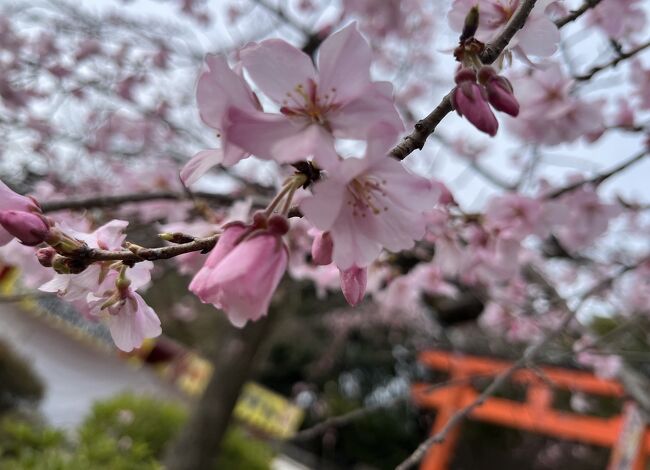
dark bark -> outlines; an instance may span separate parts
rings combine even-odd
[[[256,322],[250,323],[244,328],[235,332],[232,338],[218,351],[213,359],[214,372],[202,396],[195,405],[188,422],[168,451],[164,466],[169,470],[204,470],[214,469],[220,446],[230,422],[232,413],[244,383],[248,380],[252,370],[257,352],[270,330],[271,318],[268,316]]]

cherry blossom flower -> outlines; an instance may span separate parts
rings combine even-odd
[[[507,194],[502,196],[492,198],[488,203],[485,212],[485,227],[489,230],[493,231],[513,237],[518,240],[522,240],[531,234],[540,235],[544,229],[542,216],[543,212],[542,204],[538,200],[529,198],[518,194]]]
[[[92,294],[88,294],[88,298],[92,315],[105,319],[115,345],[121,350],[129,352],[136,348],[140,347],[145,339],[159,336],[162,332],[160,320],[151,307],[147,305],[143,298],[129,286],[119,293],[119,299],[114,303],[103,308],[107,301],[107,297],[97,297]]]
[[[128,278],[125,266],[117,267],[110,262],[94,263],[78,274],[58,274],[52,279],[39,287],[41,291],[57,293],[61,297],[73,304],[83,316],[91,320],[105,319],[117,348],[128,352],[141,345],[144,339],[161,335],[160,321],[154,312],[135,291],[146,287],[151,282],[152,261],[143,261],[128,270]],[[120,249],[125,237],[124,230],[128,222],[117,220],[112,220],[91,233],[84,233],[65,227],[64,233],[86,243],[89,247],[110,250]]]
[[[94,263],[78,274],[56,274],[51,280],[40,286],[39,290],[46,292],[52,292],[69,301],[85,299],[89,292],[102,292],[113,287],[115,276],[107,276],[107,265],[100,263]],[[68,235],[86,243],[89,247],[110,250],[119,249],[127,236],[123,232],[129,222],[118,220],[112,220],[91,233],[81,232],[68,227],[62,227],[62,231]],[[130,276],[135,277],[138,281],[137,285],[146,285],[150,279],[149,273],[153,266],[152,262],[143,262],[135,265],[130,271]]]
[[[375,0],[343,0],[342,17],[357,17],[361,20],[361,24],[363,31],[378,37],[383,37],[390,34],[394,34],[400,37],[407,37],[410,32],[408,21],[411,17],[421,18],[425,16],[425,12],[422,9],[422,2],[418,0],[385,0],[379,2]]]
[[[365,139],[369,129],[379,122],[387,122],[400,131],[404,127],[393,102],[391,85],[386,82],[372,82],[370,78],[371,51],[368,44],[358,31],[354,23],[328,37],[322,44],[319,51],[317,72],[308,55],[282,40],[273,39],[249,46],[240,52],[244,67],[258,87],[272,100],[280,106],[280,114],[268,114],[244,109],[233,105],[229,114],[228,138],[236,145],[259,157],[284,162],[293,162],[313,156],[321,167],[330,168],[339,161],[334,146],[334,138]]]
[[[524,141],[550,145],[572,142],[581,137],[596,135],[604,129],[603,107],[604,103],[600,101],[587,102],[571,93],[573,82],[564,72],[558,64],[552,64],[542,70],[536,70],[530,75],[514,80],[518,98],[521,110],[516,120],[507,120],[508,127]]]
[[[543,0],[537,2],[523,27],[514,37],[508,47],[525,57],[529,55],[543,57],[547,57],[553,55],[557,49],[560,39],[559,31],[553,22],[546,14],[558,2],[553,0]],[[449,24],[454,31],[461,32],[467,14],[472,7],[479,4],[479,27],[475,37],[486,44],[496,37],[506,25],[521,3],[520,0],[472,0],[454,0],[448,15]]]
[[[225,57],[218,55],[207,55],[205,61],[206,68],[198,79],[196,96],[200,115],[203,122],[215,130],[221,138],[222,144],[222,149],[215,149],[203,150],[196,155],[186,164],[181,173],[181,177],[186,185],[192,184],[210,168],[218,164],[230,166],[248,156],[248,152],[233,143],[229,136],[228,129],[230,122],[228,114],[228,108],[233,107],[244,112],[254,112],[261,109],[259,102],[247,83],[241,75],[241,69],[232,70],[229,66]]]
[[[558,237],[563,247],[571,251],[575,251],[590,245],[606,231],[612,218],[621,214],[620,206],[602,202],[597,192],[586,184],[580,188],[563,195],[557,203],[562,205],[569,223],[562,224],[555,228],[554,232]]]
[[[299,205],[308,220],[318,229],[330,232],[334,244],[333,253],[334,263],[344,271],[352,266],[365,267],[375,260],[383,248],[396,252],[413,246],[424,235],[426,222],[422,215],[424,211],[432,209],[438,196],[429,180],[413,174],[398,161],[386,155],[397,136],[392,125],[382,124],[374,128],[368,137],[368,146],[364,159],[347,158],[326,179],[315,184],[312,196],[308,196]]]
[[[15,239],[4,246],[0,247],[0,264],[7,266],[14,266],[20,268],[21,278],[21,282],[24,286],[35,289],[52,278],[52,270],[44,267],[37,259],[34,248],[22,244]]]
[[[640,0],[606,0],[599,3],[588,12],[587,18],[589,25],[598,26],[606,33],[608,37],[619,40],[628,38],[635,33],[643,30],[647,21],[646,13]]]
[[[441,269],[433,263],[421,263],[414,268],[408,275],[414,285],[423,292],[430,295],[438,295],[448,297],[455,297],[458,292],[457,288],[445,280]]]

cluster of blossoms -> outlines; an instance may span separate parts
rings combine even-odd
[[[58,274],[39,288],[46,292],[54,292],[74,304],[78,311],[91,320],[104,319],[107,323],[114,341],[121,350],[130,351],[142,344],[143,339],[157,336],[161,333],[160,322],[157,316],[136,291],[149,284],[153,263],[144,261],[131,268],[121,262],[105,261],[88,265],[67,256],[82,254],[84,250],[95,248],[107,250],[120,248],[127,237],[123,232],[128,222],[113,220],[91,233],[79,232],[68,226],[59,226],[42,214],[38,205],[34,200],[17,194],[0,181],[0,246],[8,244],[14,237],[26,246],[50,245],[37,251],[36,255],[40,265],[53,268]]]
[[[401,69],[395,50],[403,50],[411,77],[401,80],[402,95],[396,98],[404,116],[415,115],[413,97],[436,85],[429,75],[441,75],[422,48],[406,48],[403,41],[428,43],[435,16],[424,11],[434,6],[423,0],[394,1],[342,0],[339,22],[359,19],[359,29],[371,39],[372,48],[352,23],[322,40],[336,26],[328,24],[306,39],[322,41],[316,59],[279,38],[249,44],[231,55],[208,55],[195,90],[201,120],[221,138],[219,148],[200,151],[182,170],[181,179],[189,187],[214,166],[221,166],[219,175],[236,174],[244,190],[256,158],[278,164],[285,178],[275,198],[264,209],[250,216],[250,203],[226,216],[190,200],[150,200],[124,204],[108,213],[113,217],[165,222],[160,231],[189,233],[218,242],[206,258],[206,247],[174,257],[181,273],[194,276],[189,289],[203,301],[223,310],[238,328],[265,315],[286,271],[292,278],[313,280],[319,292],[340,290],[351,305],[358,305],[369,292],[380,306],[372,318],[393,326],[400,322],[421,325],[416,310],[433,297],[458,298],[473,290],[486,298],[482,324],[515,340],[530,340],[557,323],[558,313],[541,305],[544,321],[531,314],[535,294],[520,272],[525,264],[547,265],[549,242],[564,256],[578,259],[600,239],[623,212],[621,205],[603,202],[596,186],[587,184],[550,198],[544,185],[531,195],[513,192],[488,198],[480,214],[466,214],[443,184],[416,175],[402,162],[388,155],[404,130],[391,83],[371,80],[370,69],[393,73]],[[182,103],[193,102],[186,96],[161,95],[154,76],[181,64],[172,42],[146,40],[140,47],[120,47],[106,39],[78,39],[67,53],[62,39],[47,34],[23,36],[0,18],[0,46],[7,73],[0,78],[0,97],[11,124],[34,136],[33,151],[46,155],[56,176],[35,186],[32,194],[42,202],[67,189],[69,194],[183,193],[176,166],[198,142],[181,136],[198,135],[183,120]],[[511,116],[505,126],[528,145],[551,146],[587,137],[592,140],[608,130],[603,116],[607,100],[586,100],[562,66],[546,59],[556,51],[560,36],[553,19],[565,12],[560,1],[538,0],[529,18],[492,66],[481,62],[482,51],[501,34],[523,1],[519,0],[453,0],[448,18],[451,28],[463,34],[455,55],[460,63],[451,97],[454,109],[481,131],[494,136],[499,126],[493,109]],[[144,260],[90,259],[87,254],[94,250],[131,254],[125,236],[126,222],[116,219],[99,227],[87,218],[57,212],[56,222],[42,214],[37,202],[0,186],[0,253],[3,263],[22,266],[25,283],[69,300],[86,318],[106,321],[118,347],[128,351],[160,333],[160,321],[138,293],[150,283],[152,263]],[[87,100],[109,90],[109,108],[80,114],[85,134],[75,142],[89,158],[61,159],[53,142],[74,140],[56,122],[38,118],[42,98],[60,87],[73,102]],[[639,12],[638,1],[605,0],[586,17],[615,38],[640,29],[644,15],[625,18],[620,12]],[[638,128],[637,112],[650,109],[648,71],[640,60],[632,66],[633,100],[625,99],[615,125]],[[646,272],[630,283],[629,310],[646,312],[649,299],[636,291],[648,284]],[[48,80],[30,81],[25,53],[35,56]],[[98,61],[116,69],[115,77],[84,76]],[[521,59],[527,70],[508,72],[518,96],[503,71],[511,55]],[[185,1],[181,10],[198,19],[204,9],[200,1]],[[479,155],[461,136],[455,154]],[[220,202],[253,193],[226,187],[228,194]],[[305,12],[318,10],[317,3],[304,0],[299,8]],[[416,265],[386,253],[413,250],[403,255]],[[419,81],[420,89],[409,89],[411,79]],[[87,179],[86,168],[102,174]],[[531,68],[531,57],[545,60]]]
[[[574,95],[575,81],[566,76],[559,64],[549,63],[544,70],[536,70],[524,77],[513,79],[518,91],[522,97],[521,102],[522,111],[517,120],[508,121],[508,127],[523,141],[549,145],[572,142],[583,136],[595,141],[602,133],[605,126],[603,115],[604,102],[600,100],[589,101]]]
[[[200,77],[197,89],[199,109],[204,122],[218,131],[222,141],[222,149],[202,151],[185,167],[181,176],[189,185],[214,164],[232,165],[249,155],[294,165],[299,171],[288,179],[264,216],[258,216],[250,226],[239,223],[227,225],[215,250],[190,287],[202,300],[225,310],[233,323],[239,326],[264,314],[274,291],[287,265],[287,249],[281,249],[281,236],[289,230],[288,221],[279,222],[288,212],[295,194],[301,214],[315,228],[311,259],[315,265],[335,265],[339,270],[342,291],[352,306],[360,302],[366,289],[367,269],[384,249],[396,252],[410,247],[425,234],[425,224],[422,214],[435,204],[437,196],[433,182],[412,173],[400,162],[387,156],[404,127],[393,102],[391,84],[384,82],[373,82],[370,77],[371,49],[353,24],[329,36],[320,47],[316,69],[308,55],[282,40],[269,40],[248,46],[238,54],[241,61],[232,69],[223,56],[209,56],[206,61],[207,69]],[[366,142],[364,157],[341,158],[335,144],[340,138]],[[241,73],[242,67],[269,100],[276,103],[278,113],[265,111]]]

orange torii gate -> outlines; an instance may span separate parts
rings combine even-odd
[[[650,453],[650,432],[636,404],[630,401],[625,404],[621,414],[610,418],[601,418],[564,411],[556,410],[552,407],[554,388],[582,392],[586,394],[624,398],[623,386],[617,381],[601,379],[588,372],[552,367],[539,367],[536,371],[525,369],[516,370],[510,378],[510,382],[526,386],[526,400],[522,402],[492,396],[469,414],[470,418],[563,439],[613,448],[608,470],[645,470],[646,455]],[[471,377],[492,377],[512,367],[511,362],[433,350],[420,353],[419,361],[430,368],[449,373],[450,384],[440,389],[425,383],[413,384],[412,391],[413,399],[421,407],[438,409],[431,435],[440,431],[455,413],[473,402],[480,394],[471,384]],[[447,468],[460,432],[458,425],[447,436],[444,442],[429,449],[422,462],[420,470],[443,470]]]

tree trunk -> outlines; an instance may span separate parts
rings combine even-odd
[[[226,343],[212,360],[214,371],[203,394],[195,406],[187,423],[171,446],[167,454],[165,465],[168,470],[211,470],[215,468],[215,460],[229,424],[232,413],[243,386],[248,379],[252,370],[256,353],[270,330],[270,315],[256,322],[250,323],[243,329],[237,329],[231,340]]]

